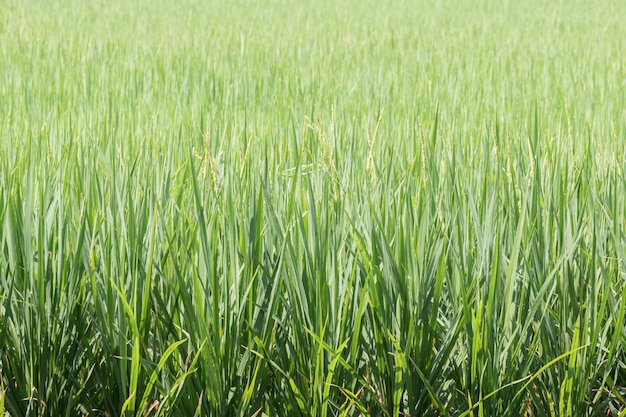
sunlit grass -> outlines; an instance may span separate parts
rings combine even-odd
[[[593,2],[397,1],[298,2],[289,0],[237,1],[5,1],[0,9],[0,415],[345,416],[360,415],[541,416],[626,415],[625,129],[626,5],[612,1]]]

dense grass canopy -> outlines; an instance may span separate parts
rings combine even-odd
[[[464,416],[626,416],[626,180],[626,2],[610,0],[444,0],[246,1],[154,0],[0,0],[0,416]]]

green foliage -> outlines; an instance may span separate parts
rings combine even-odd
[[[625,134],[626,4],[614,1],[360,1],[156,1],[0,0],[0,416],[429,416],[626,416],[626,227]]]

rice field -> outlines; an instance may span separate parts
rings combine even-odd
[[[626,416],[626,156],[626,3],[614,0],[441,0],[256,0],[109,0],[0,0],[0,416],[470,416]]]

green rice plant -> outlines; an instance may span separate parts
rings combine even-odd
[[[303,3],[289,0],[83,2],[75,0],[0,1],[0,416],[68,415],[405,416],[626,416],[625,233],[623,53],[625,6],[617,2],[495,2],[490,0]]]

